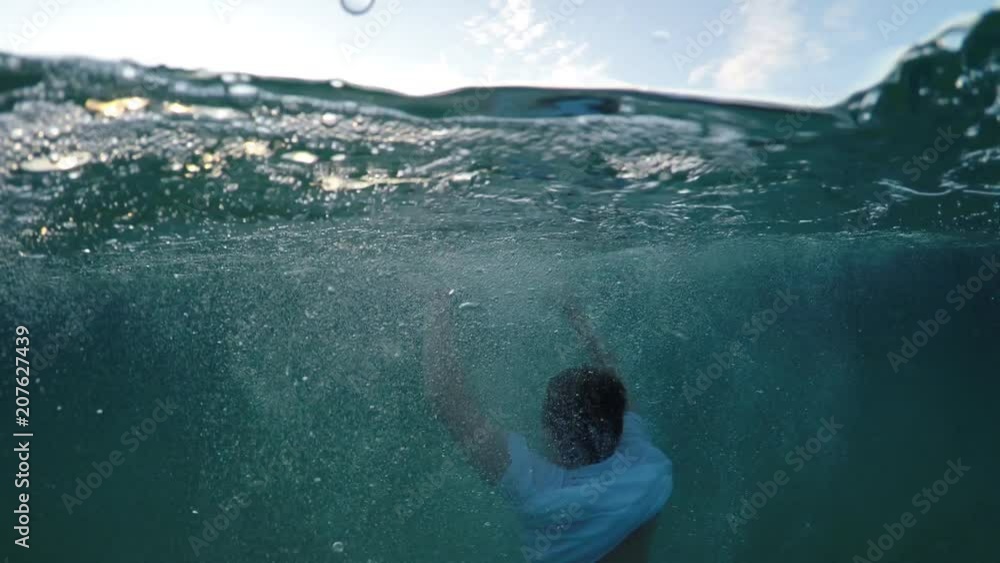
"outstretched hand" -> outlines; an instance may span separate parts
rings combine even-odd
[[[437,288],[431,293],[430,301],[432,309],[438,311],[447,307],[450,303],[455,292],[454,289]]]
[[[585,319],[585,318],[582,308],[579,303],[578,299],[574,296],[567,296],[564,301],[562,307],[563,312],[566,317],[575,324],[580,321]]]
[[[482,411],[474,395],[467,387],[464,374],[454,340],[451,323],[452,301],[455,290],[439,290],[434,293],[429,304],[428,327],[424,337],[424,375],[425,391],[437,416],[442,420],[452,437],[466,452],[483,477],[492,482],[498,482],[509,463],[505,435],[490,422]]]
[[[589,340],[594,337],[594,332],[589,318],[584,311],[578,299],[574,296],[570,296],[565,299],[562,309],[564,314],[571,324],[573,328],[582,339]]]

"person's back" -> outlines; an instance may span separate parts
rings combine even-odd
[[[633,532],[610,553],[596,563],[634,563],[647,561],[659,517],[657,516]]]
[[[625,390],[612,369],[584,367],[564,371],[550,381],[543,412],[543,425],[548,436],[551,460],[529,449],[524,438],[517,434],[508,434],[507,446],[510,462],[499,484],[510,496],[522,523],[522,553],[527,561],[592,562],[602,558],[639,561],[638,552],[648,552],[650,528],[642,528],[659,514],[672,492],[672,464],[665,454],[652,444],[642,419],[634,413],[625,412]]]
[[[627,410],[626,390],[580,314],[570,316],[586,343],[596,364],[565,370],[550,380],[543,407],[542,425],[546,432],[548,457],[531,450],[521,434],[500,432],[476,407],[476,401],[464,386],[457,357],[451,343],[450,324],[439,309],[425,341],[426,382],[429,395],[442,419],[486,479],[502,487],[516,509],[522,526],[521,552],[527,561],[574,563],[646,562],[657,518],[673,489],[672,464],[665,454],[653,445],[641,417]]]

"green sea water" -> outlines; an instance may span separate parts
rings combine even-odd
[[[660,521],[652,561],[995,562],[1000,500],[993,478],[1000,463],[995,415],[1000,325],[1000,280],[989,267],[1000,253],[999,15],[990,12],[964,32],[958,48],[936,40],[914,47],[876,88],[814,109],[738,105],[629,92],[481,88],[416,99],[334,83],[308,83],[77,60],[0,59],[0,328],[9,334],[0,357],[13,367],[15,326],[31,330],[31,550],[14,547],[16,438],[4,438],[6,536],[2,553],[17,562],[485,562],[524,561],[515,516],[500,494],[478,480],[423,400],[420,354],[428,296],[441,287],[454,288],[460,301],[456,330],[470,383],[493,420],[539,444],[539,401],[548,377],[585,359],[559,311],[567,295],[577,296],[616,357],[632,401],[675,466],[675,491]],[[0,385],[0,402],[14,418],[14,367]]]

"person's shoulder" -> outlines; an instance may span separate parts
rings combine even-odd
[[[667,465],[671,463],[665,453],[653,443],[649,426],[644,418],[632,411],[628,411],[624,416],[622,436],[619,449],[641,459],[643,463],[662,463]]]
[[[625,421],[631,421],[634,423],[638,423],[643,424],[645,421],[637,412],[629,410],[630,411],[626,411],[623,417]]]
[[[633,411],[627,411],[623,418],[623,437],[628,436],[636,436],[648,439],[649,437],[649,429],[645,420],[637,413]]]
[[[525,499],[538,492],[556,486],[560,482],[565,471],[531,448],[523,435],[517,433],[509,432],[507,436],[507,443],[510,462],[500,481],[501,487],[516,498]]]

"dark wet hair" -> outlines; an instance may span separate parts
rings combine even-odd
[[[543,423],[550,432],[562,462],[574,465],[583,465],[597,463],[611,456],[617,447],[621,437],[627,401],[625,388],[615,371],[609,368],[589,366],[565,369],[549,381],[542,414]]]

